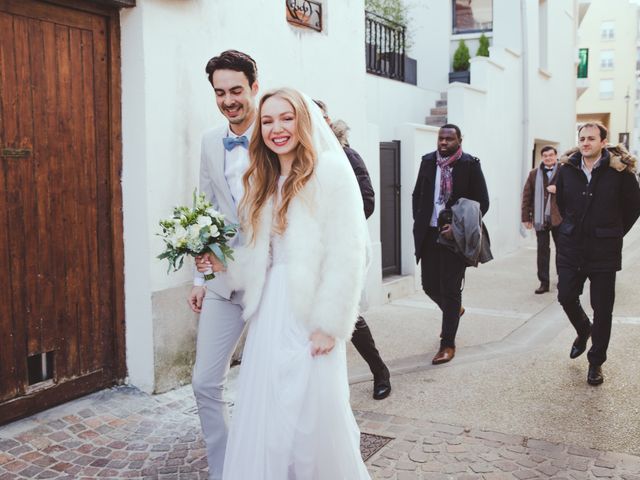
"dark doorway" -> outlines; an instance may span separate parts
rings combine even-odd
[[[380,198],[381,226],[382,272],[383,276],[397,275],[401,273],[401,246],[400,189],[400,141],[380,142]]]

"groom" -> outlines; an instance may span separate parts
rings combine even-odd
[[[229,124],[207,131],[202,138],[199,189],[225,217],[228,222],[238,223],[237,207],[243,195],[242,177],[249,164],[248,148],[256,113],[256,97],[258,93],[257,68],[255,61],[248,55],[234,50],[228,50],[209,60],[206,66],[206,74],[213,87],[218,108],[228,121]],[[221,480],[228,432],[227,417],[227,406],[223,398],[223,391],[232,353],[244,328],[240,295],[229,288],[225,272],[217,272],[215,278],[205,284],[202,274],[197,273],[188,300],[191,309],[200,315],[197,338],[196,357],[192,382],[205,442],[211,480]],[[232,248],[239,242],[236,236],[231,243]]]

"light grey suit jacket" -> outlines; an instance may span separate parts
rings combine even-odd
[[[210,130],[203,135],[201,149],[201,158],[199,180],[199,189],[220,213],[224,213],[226,222],[238,224],[238,212],[225,176],[225,151],[222,139],[227,136],[228,126],[224,125]],[[232,290],[228,283],[227,272],[218,272],[214,279],[207,282],[208,289],[225,298],[230,299]],[[233,249],[240,244],[239,233],[228,243]],[[196,276],[203,277],[200,273],[196,271]]]

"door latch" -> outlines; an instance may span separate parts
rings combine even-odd
[[[31,155],[32,150],[29,148],[2,148],[0,151],[0,157],[7,158],[25,158]]]

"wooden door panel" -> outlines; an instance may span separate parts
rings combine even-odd
[[[109,59],[110,51],[117,55],[113,24],[118,15],[101,15],[33,0],[0,0],[0,148],[30,148],[32,153],[24,158],[0,158],[0,272],[5,272],[0,290],[0,333],[3,343],[0,349],[0,422],[67,397],[113,382],[123,372],[121,346],[124,340],[117,315],[120,308],[115,290],[121,266],[114,265],[114,258],[122,258],[113,237],[121,234],[121,221],[112,217],[121,208],[112,201],[120,201],[118,160],[114,169],[114,130],[120,121],[113,122],[113,64]],[[30,386],[26,357],[40,355],[49,351],[54,366],[52,379]]]
[[[10,298],[7,316],[2,318],[2,322],[10,333],[12,357],[7,365],[13,374],[0,394],[3,398],[22,393],[25,389],[26,365],[16,363],[16,357],[24,353],[21,346],[26,344],[28,330],[22,327],[27,323],[14,312],[21,311],[25,317],[29,315],[29,309],[23,287],[27,273],[25,255],[15,255],[24,248],[25,231],[22,219],[27,213],[23,186],[28,183],[26,163],[31,159],[3,157],[1,160],[2,178],[0,197],[0,209],[4,214],[4,222],[2,226],[6,233],[5,246],[7,253],[8,267],[4,272],[4,288],[8,289]],[[24,90],[18,81],[18,73],[21,66],[14,39],[21,35],[21,22],[14,26],[14,19],[8,15],[0,14],[0,55],[2,96],[0,94],[0,109],[2,116],[0,132],[1,148],[32,148],[28,133],[32,133],[21,114],[24,107]]]

